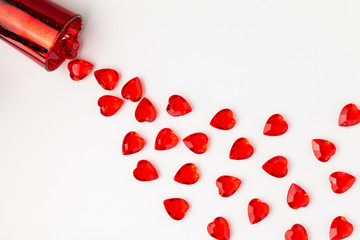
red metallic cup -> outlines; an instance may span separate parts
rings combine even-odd
[[[79,46],[77,39],[82,27],[82,20],[81,16],[70,11],[48,0],[0,0],[0,37],[34,60],[48,71],[52,71],[56,69],[67,59],[72,59],[76,57]]]

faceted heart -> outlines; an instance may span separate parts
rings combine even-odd
[[[189,207],[189,206],[188,202],[183,199],[179,198],[172,198],[163,201],[164,206],[169,216],[175,220],[180,220],[184,218],[187,211],[188,211]]]
[[[199,179],[199,173],[197,172],[197,168],[194,164],[190,163],[188,163],[184,165],[179,169],[174,178],[175,181],[182,184],[191,185],[196,183]]]
[[[288,172],[287,163],[288,162],[286,158],[282,156],[275,156],[266,162],[262,167],[266,172],[272,176],[279,178],[282,178],[286,176]]]
[[[145,121],[149,122],[153,122],[156,118],[156,114],[157,116],[156,110],[154,106],[147,98],[143,98],[139,103],[135,111],[135,117],[137,121],[141,122],[145,122]]]
[[[290,208],[295,209],[301,208],[302,207],[306,207],[309,203],[309,197],[308,195],[302,188],[295,184],[292,184],[289,189],[287,197],[287,202]]]
[[[142,181],[150,181],[154,180],[158,178],[158,174],[156,169],[155,168],[149,161],[145,160],[138,161],[136,169],[133,171],[133,175],[137,180]]]
[[[219,193],[222,197],[229,197],[233,195],[238,189],[240,186],[242,182],[241,180],[235,177],[231,176],[220,176],[216,181],[216,186],[218,187]]]
[[[155,149],[158,150],[167,150],[175,147],[178,143],[178,138],[170,128],[165,128],[161,130],[160,131],[157,136],[155,142]]]
[[[229,155],[230,159],[237,160],[241,160],[246,159],[252,156],[254,149],[247,139],[245,138],[240,138],[236,140],[232,146],[231,150]]]
[[[124,138],[122,146],[122,151],[123,155],[128,155],[136,153],[143,149],[143,148],[145,144],[145,140],[141,137],[135,132],[132,131],[132,132],[127,133]]]
[[[226,219],[222,217],[218,217],[214,219],[214,221],[208,224],[207,229],[208,233],[214,238],[218,240],[229,240],[230,238],[230,228],[228,223]]]
[[[332,191],[335,193],[340,194],[345,192],[350,188],[351,188],[354,183],[356,179],[355,177],[350,174],[343,172],[335,172],[331,174],[329,178],[331,185]]]
[[[303,226],[299,224],[294,224],[291,229],[288,230],[285,234],[285,240],[308,240],[308,236],[306,231],[304,227]]]
[[[348,237],[352,234],[353,230],[353,225],[349,222],[348,222],[346,218],[341,216],[338,216],[333,220],[331,224],[329,236],[330,236],[330,240],[338,240],[343,239]]]
[[[96,79],[100,85],[100,86],[106,90],[113,90],[116,86],[117,82],[118,82],[120,77],[117,71],[116,71],[112,69],[101,69],[94,72],[94,74]]]
[[[346,127],[355,125],[359,123],[360,121],[360,111],[355,104],[347,104],[342,110],[339,117],[339,121],[338,122],[339,126]]]
[[[100,111],[102,115],[107,117],[112,116],[120,109],[123,103],[123,100],[117,97],[108,95],[103,95],[105,96],[100,97],[98,101],[98,106],[100,107]]]
[[[336,149],[335,145],[331,142],[326,140],[320,139],[313,139],[312,142],[312,148],[316,158],[320,161],[322,162],[326,162],[335,154],[336,150]]]
[[[248,213],[249,219],[251,224],[255,224],[261,221],[268,215],[269,211],[269,206],[267,203],[263,202],[258,199],[253,199],[249,202],[248,209]]]
[[[184,144],[193,152],[197,154],[202,154],[206,152],[207,148],[208,138],[206,134],[198,132],[200,133],[195,133],[190,135],[183,139]]]
[[[218,129],[224,130],[228,130],[232,129],[235,125],[236,122],[234,117],[233,116],[233,112],[229,109],[222,109],[213,117],[210,123],[210,125]]]
[[[137,102],[138,101],[142,98],[143,90],[141,81],[139,77],[135,77],[127,82],[123,87],[121,91],[122,97],[125,99],[127,99],[133,102]]]
[[[71,79],[75,80],[73,81],[78,81],[83,79],[84,78],[91,72],[93,68],[93,64],[84,60],[77,59],[69,62],[68,67],[68,71],[69,69]]]
[[[271,116],[267,121],[264,128],[263,134],[269,136],[278,136],[284,134],[288,129],[288,125],[287,123],[282,116],[283,115],[277,114],[275,114]]]
[[[192,109],[189,103],[182,97],[178,95],[174,95],[169,98],[169,102],[166,109],[169,114],[174,117],[186,115],[188,113],[192,111]]]
[[[60,47],[67,59],[74,59],[77,57],[79,48],[80,48],[80,45],[76,38],[72,37],[69,37],[61,41]]]

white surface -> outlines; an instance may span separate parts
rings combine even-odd
[[[81,37],[82,47],[80,57],[95,62],[96,68],[113,67],[121,72],[122,78],[114,94],[119,95],[121,88],[126,81],[138,75],[143,79],[146,95],[156,106],[159,112],[158,119],[152,124],[139,124],[132,115],[137,104],[126,102],[119,113],[110,118],[104,118],[98,113],[97,99],[108,92],[99,87],[92,75],[80,82],[75,82],[70,79],[65,65],[53,73],[48,73],[4,43],[0,43],[0,239],[5,240],[69,240],[160,239],[164,240],[211,239],[206,230],[207,224],[218,216],[225,216],[231,224],[232,239],[283,239],[284,232],[295,223],[303,224],[307,229],[310,239],[327,240],[331,220],[341,214],[354,224],[355,230],[349,240],[360,240],[360,185],[357,181],[351,190],[342,195],[335,195],[330,189],[328,177],[334,170],[347,171],[360,179],[359,126],[344,129],[337,126],[338,113],[345,104],[352,102],[360,106],[360,62],[359,1],[309,0],[230,0],[226,1],[202,0],[167,1],[163,0],[118,0],[58,0],[65,6],[82,14],[85,20],[85,28]],[[211,139],[208,152],[196,156],[181,144],[171,151],[157,152],[153,149],[155,135],[162,127],[170,127],[182,138],[196,131],[204,131]],[[183,197],[189,201],[191,208],[183,221],[177,222],[170,219],[163,208],[162,201],[169,197]],[[333,141],[337,147],[337,154],[326,164],[316,161],[311,149],[311,138],[324,138]],[[302,186],[310,194],[311,202],[307,208],[295,211],[286,205],[287,189],[293,182]],[[274,113],[282,113],[291,127],[284,136],[272,138],[261,135],[267,117]],[[122,138],[130,130],[136,130],[148,140],[146,147],[141,153],[125,157],[121,153]],[[196,162],[201,172],[201,179],[194,186],[183,186],[173,181],[173,176],[180,166],[188,162]],[[228,159],[228,152],[234,140],[245,136],[253,143],[256,152],[251,159],[244,161],[232,161]],[[156,165],[161,175],[158,180],[150,183],[139,183],[131,175],[139,159],[148,159]],[[234,196],[224,199],[219,196],[214,182],[221,174],[232,174],[243,179],[243,184]],[[290,161],[288,177],[276,180],[260,168],[267,159],[282,154]],[[168,98],[171,94],[181,94],[191,102],[194,111],[190,114],[179,118],[170,117],[165,110]],[[233,130],[226,132],[214,129],[209,124],[211,117],[224,106],[234,110],[238,123]],[[271,212],[267,218],[258,224],[250,225],[247,215],[247,203],[256,196],[270,204]]]

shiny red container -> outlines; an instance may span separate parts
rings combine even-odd
[[[34,60],[48,71],[52,71],[59,67],[68,57],[70,59],[76,57],[77,51],[79,47],[77,40],[79,34],[82,26],[82,20],[81,16],[66,9],[49,0],[0,0],[0,37]]]

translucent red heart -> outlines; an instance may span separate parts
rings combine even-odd
[[[137,166],[135,170],[134,168],[133,175],[137,180],[142,181],[152,181],[158,178],[158,173],[154,166],[148,161],[146,160],[140,160],[137,164]]]
[[[286,230],[285,236],[285,240],[308,240],[308,236],[306,230],[303,226],[299,224],[296,224],[292,226],[292,228],[287,231]]]
[[[93,64],[87,61],[79,59],[75,59],[77,60],[73,60],[68,63],[68,69],[70,73],[70,78],[74,80],[74,81],[78,81],[83,79],[91,72],[93,68]]]
[[[288,170],[287,166],[288,162],[286,158],[282,156],[275,156],[267,161],[262,167],[264,171],[265,171],[272,176],[276,177],[277,178],[282,178],[286,176],[288,172]]]
[[[288,129],[288,125],[286,121],[284,119],[282,115],[278,114],[274,114],[268,119],[265,125],[263,132],[264,135],[271,136],[279,136],[284,134]]]
[[[128,133],[127,133],[123,139],[122,150],[123,155],[128,155],[136,153],[142,150],[145,145],[145,141],[141,136],[140,138],[139,134],[133,131]]]
[[[171,198],[163,201],[163,202],[165,209],[171,218],[175,220],[182,220],[185,216],[189,208],[189,205],[187,201],[181,198]]]
[[[343,172],[335,172],[330,175],[329,180],[331,184],[331,188],[334,193],[341,194],[349,190],[352,186],[356,180],[356,179],[353,175]]]
[[[342,110],[339,117],[338,124],[340,126],[344,127],[348,127],[356,125],[360,122],[360,111],[356,105],[354,104],[347,104]]]
[[[156,118],[157,115],[156,110],[154,106],[147,98],[143,98],[139,103],[135,111],[135,117],[138,122],[153,122]]]
[[[226,175],[219,177],[216,181],[216,185],[219,191],[220,196],[225,197],[229,197],[233,195],[239,188],[242,182],[241,180],[235,177]]]
[[[117,71],[116,71],[112,69],[101,69],[94,72],[95,77],[100,86],[106,90],[114,90],[119,80],[120,76]]]
[[[312,148],[315,156],[318,160],[322,162],[326,162],[335,154],[336,150],[336,149],[335,145],[331,142],[327,140],[321,139],[313,139],[312,142]]]
[[[260,200],[255,198],[250,201],[248,207],[248,216],[251,224],[255,224],[261,221],[268,216],[269,212],[269,206],[267,203],[263,202]]]
[[[216,113],[215,115],[212,119],[210,123],[210,125],[218,129],[224,130],[228,130],[232,129],[235,125],[236,122],[234,116],[233,117],[233,112],[229,109],[223,109]]]
[[[195,133],[190,135],[183,139],[184,144],[193,152],[197,154],[202,154],[206,152],[207,148],[208,138],[206,134],[202,133],[198,132],[200,133]]]
[[[233,144],[229,155],[230,159],[237,160],[243,160],[249,158],[253,155],[254,151],[254,149],[253,147],[246,138],[238,138]]]
[[[143,93],[143,89],[141,81],[139,77],[135,77],[127,82],[123,87],[121,91],[121,94],[123,98],[129,100],[133,102],[138,102],[142,97]]]
[[[208,230],[209,235],[218,240],[229,240],[230,238],[230,227],[226,219],[222,217],[216,217],[213,222],[209,223],[207,227],[207,232]]]
[[[166,109],[169,114],[170,115],[176,117],[185,115],[191,112],[192,110],[192,109],[189,103],[182,97],[178,95],[172,95],[169,99],[169,101]]]
[[[123,103],[123,100],[115,96],[107,95],[100,97],[98,101],[98,105],[100,108],[100,113],[104,116],[109,117],[114,115],[121,107]]]
[[[295,184],[292,184],[289,189],[288,191],[287,198],[287,202],[290,208],[295,209],[297,209],[308,206],[309,202],[309,196],[305,191],[304,189],[299,186]]]
[[[161,130],[160,131],[157,135],[155,142],[155,150],[166,150],[174,148],[178,143],[178,138],[173,131],[169,128],[165,128]]]
[[[196,165],[195,165],[192,163],[188,163],[184,165],[177,171],[177,172],[174,178],[175,181],[182,184],[189,185],[195,184],[199,179],[199,173],[198,173]]]
[[[341,216],[340,216],[338,217],[337,217],[332,221],[329,234],[330,240],[338,240],[343,239],[348,237],[352,234],[353,230],[353,226],[345,217]]]

